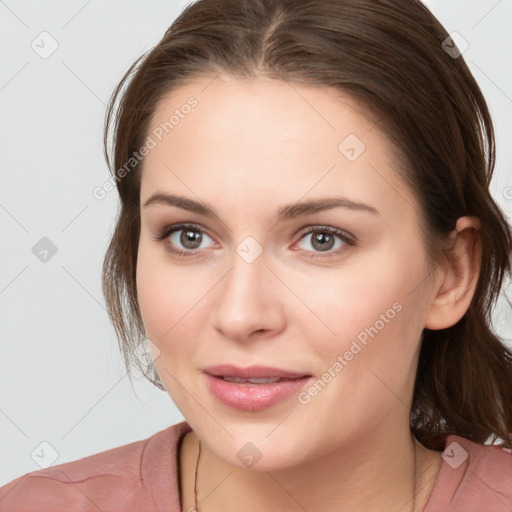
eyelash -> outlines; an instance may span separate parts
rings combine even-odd
[[[355,246],[355,239],[343,231],[339,229],[327,226],[314,226],[301,234],[300,240],[313,233],[326,233],[337,236],[348,246]],[[198,232],[202,234],[208,234],[197,225],[188,223],[180,223],[182,224],[168,225],[163,227],[153,238],[155,241],[162,242],[168,237],[175,232],[187,229]],[[307,257],[316,258],[322,258],[335,256],[340,254],[346,250],[345,247],[333,252],[326,251],[326,255],[318,254],[314,251],[304,251],[307,253],[313,253]],[[182,251],[168,248],[168,250],[179,257],[193,257],[200,251],[194,250]]]

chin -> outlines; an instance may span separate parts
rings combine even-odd
[[[241,439],[236,437],[219,446],[218,440],[213,439],[214,449],[210,448],[216,455],[227,463],[240,469],[258,472],[283,470],[298,465],[304,460],[304,456],[303,443],[298,441],[295,445],[291,439],[289,444],[284,445],[282,440],[262,440],[262,436],[258,436],[255,441],[250,441],[248,436],[244,435]],[[299,460],[297,456],[300,452],[301,456]],[[265,429],[265,433],[268,433],[268,429]]]

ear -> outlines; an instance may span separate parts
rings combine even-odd
[[[425,318],[425,327],[432,330],[437,330],[451,327],[461,319],[468,309],[475,292],[481,268],[481,255],[482,251],[480,234],[481,224],[478,218],[466,216],[458,219],[455,229],[451,234],[452,244],[447,254],[446,261],[439,273],[439,277],[436,282],[435,295]]]

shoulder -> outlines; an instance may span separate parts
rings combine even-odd
[[[479,486],[482,490],[482,495],[484,495],[484,491],[496,498],[501,498],[506,505],[508,510],[512,510],[512,451],[497,445],[484,445],[478,444],[464,438],[454,436],[452,442],[458,442],[468,454],[468,464],[466,468],[466,475],[464,481],[466,486]]]
[[[467,511],[510,512],[512,508],[512,451],[497,445],[482,445],[462,437],[454,435],[449,435],[443,453],[443,463],[430,498],[424,512],[436,512],[440,510]]]
[[[1,512],[30,511],[64,511],[69,512],[89,509],[106,511],[136,510],[155,510],[153,478],[160,471],[167,475],[173,472],[176,462],[176,446],[181,438],[190,428],[186,422],[181,422],[157,433],[146,439],[117,447],[70,462],[31,472],[18,477],[0,488],[0,508]]]

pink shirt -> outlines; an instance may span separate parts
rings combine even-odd
[[[116,512],[180,512],[177,449],[184,435],[192,429],[185,421],[158,432],[147,439],[124,445],[74,461],[31,472],[19,477],[0,488],[0,512],[46,512],[82,512],[87,511]],[[442,465],[434,487],[424,512],[512,512],[512,455],[510,451],[494,446],[483,446],[452,434],[447,440]]]

